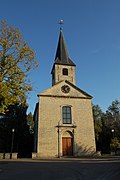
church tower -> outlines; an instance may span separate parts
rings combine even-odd
[[[61,27],[60,29],[60,33],[58,43],[55,59],[53,67],[51,72],[52,76],[52,85],[54,85],[59,82],[63,80],[66,80],[70,82],[75,85],[76,83],[75,72],[75,68],[76,66],[70,58],[67,50],[63,34]]]
[[[55,58],[52,70],[51,72],[52,76],[52,85],[53,86],[38,94],[38,102],[35,109],[34,116],[35,127],[34,140],[34,149],[36,153],[36,157],[55,157],[68,156],[68,157],[72,156],[77,157],[77,156],[94,155],[96,150],[95,143],[94,125],[92,111],[92,96],[87,93],[78,87],[76,85],[76,81],[75,70],[76,66],[69,56],[66,46],[62,30],[60,27],[60,32],[58,42]]]

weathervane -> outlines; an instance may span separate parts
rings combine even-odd
[[[61,18],[59,23],[60,25],[60,30],[62,30],[63,20]]]

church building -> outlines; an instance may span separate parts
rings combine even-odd
[[[76,76],[75,74],[76,66],[72,60],[71,60],[69,55],[67,49],[62,29],[60,27],[60,32],[56,54],[51,73],[52,77],[52,86],[48,89],[38,94],[38,102],[36,106],[34,114],[35,128],[34,145],[34,149],[37,157],[50,157],[75,156],[73,157],[88,155],[93,155],[96,151],[95,141],[94,126],[92,110],[92,96],[87,93],[76,86]]]

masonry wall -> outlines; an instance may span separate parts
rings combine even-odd
[[[67,80],[72,83],[75,84],[76,84],[76,81],[75,76],[76,78],[75,73],[75,66],[61,65],[55,64],[55,83],[53,84],[55,84],[60,81],[63,80]],[[63,72],[62,72],[64,68],[67,68],[68,70],[68,76],[63,75]]]
[[[72,125],[68,126],[67,127],[63,125],[60,130],[61,131],[60,138],[62,138],[62,134],[67,130],[73,132],[74,138],[74,156],[77,156],[88,155],[95,152],[95,139],[94,132],[93,119],[92,114],[91,99],[76,98],[58,97],[51,97],[41,96],[39,100],[39,108],[38,127],[38,141],[37,152],[37,156],[44,157],[58,157],[58,124],[62,124],[62,106],[66,105],[70,105],[72,110],[72,121],[74,125],[77,125],[75,127],[71,126]],[[61,156],[62,154],[62,142],[60,139],[60,146]]]

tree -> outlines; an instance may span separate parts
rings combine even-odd
[[[96,148],[97,150],[101,150],[101,140],[102,126],[102,119],[103,113],[100,107],[98,106],[100,105],[94,105],[92,106],[93,114],[94,124],[95,130],[95,134],[96,144]]]
[[[30,133],[34,133],[34,125],[33,116],[31,112],[27,115],[27,123],[29,127]]]
[[[116,155],[117,152],[117,149],[120,148],[120,143],[117,138],[115,138],[111,140],[111,144],[110,145],[111,151],[114,151]]]
[[[0,26],[0,113],[5,113],[9,106],[14,104],[19,103],[25,104],[28,93],[32,90],[32,87],[28,78],[28,73],[33,67],[37,66],[37,61],[35,60],[35,56],[34,52],[27,44],[23,39],[21,34],[19,30],[16,28],[12,26],[7,24],[6,21],[1,21]]]
[[[18,152],[18,157],[31,157],[31,154],[33,150],[33,134],[30,134],[29,127],[27,123],[27,113],[26,115],[27,110],[27,106],[25,106],[18,104],[13,105],[9,106],[9,111],[7,111],[5,115],[0,116],[0,152],[2,152],[7,153],[11,151],[12,130],[13,129],[15,130],[14,134],[13,151],[14,152]]]
[[[26,117],[27,117],[26,113],[27,109],[27,106],[19,105],[20,104],[17,104],[9,106],[9,111],[6,112],[6,114],[1,116],[0,121],[0,140],[2,140],[0,146],[0,151],[3,150],[5,152],[10,152],[11,147],[12,129],[15,129],[14,136],[14,142],[13,151],[19,151],[19,147],[21,146],[20,140],[21,142],[21,136],[24,136],[22,135],[27,134],[27,129],[25,132],[25,130],[28,126],[27,127],[27,122]],[[29,133],[29,129],[28,128],[28,133]],[[25,137],[24,140],[25,142]]]
[[[118,144],[119,142],[120,144],[120,102],[118,100],[114,100],[108,108],[106,112],[107,113],[103,113],[99,105],[93,105],[93,115],[95,130],[96,148],[96,149],[101,151],[103,153],[110,153],[111,148],[117,148]]]
[[[113,141],[114,138],[116,138],[119,143],[120,137],[120,112],[119,114],[120,110],[120,102],[117,100],[116,100],[111,103],[111,104],[108,108],[106,112],[102,121],[102,131],[101,135],[102,139],[101,137],[102,141],[101,139],[102,144],[101,149],[102,153],[109,153],[111,149],[112,145],[115,145],[116,141]]]
[[[109,123],[110,129],[111,131],[114,130],[114,137],[116,137],[120,142],[120,102],[118,100],[114,100],[116,101],[113,101],[111,105],[109,106],[107,111],[106,112],[106,121],[110,122]]]
[[[92,108],[93,112],[93,116],[95,129],[95,136],[96,140],[99,140],[99,136],[102,130],[102,119],[103,113],[100,107],[98,106],[100,105],[93,105]]]
[[[100,105],[93,105],[92,107],[93,111],[93,115],[94,121],[98,121],[101,120],[101,117],[103,113],[100,107],[98,106]]]
[[[108,108],[108,112],[110,112],[114,117],[115,119],[116,117],[120,112],[120,102],[117,100],[113,101],[112,103]]]

